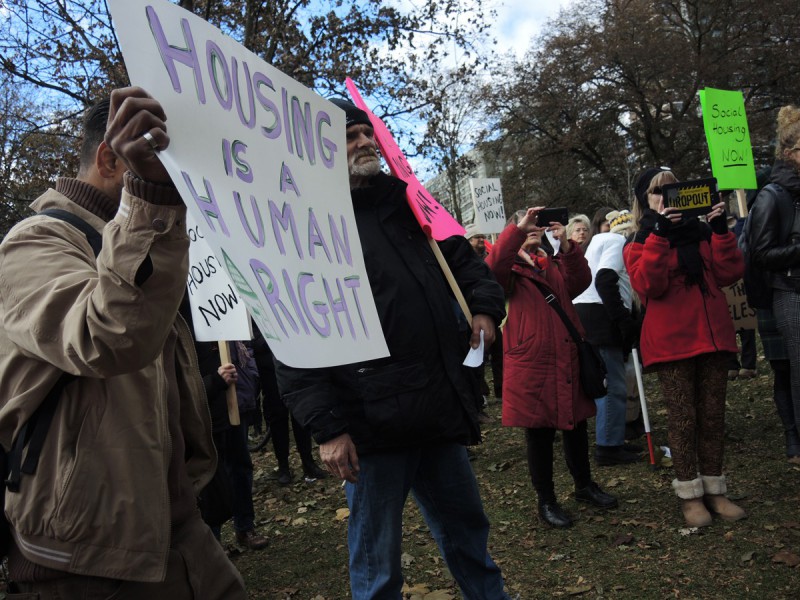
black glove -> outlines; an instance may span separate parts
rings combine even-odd
[[[654,234],[662,237],[666,237],[672,225],[672,221],[665,216],[659,213],[656,218],[656,222],[653,231]]]
[[[640,331],[639,325],[635,319],[631,317],[617,321],[617,326],[621,334],[623,346],[626,350],[638,346]]]
[[[722,214],[713,219],[708,222],[713,232],[721,235],[726,233],[729,231],[727,223],[727,218],[726,213],[724,210]]]

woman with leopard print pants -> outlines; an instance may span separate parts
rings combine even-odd
[[[632,284],[646,308],[640,344],[644,365],[656,367],[668,415],[668,437],[676,478],[672,484],[681,502],[686,525],[697,527],[710,525],[713,512],[727,520],[739,520],[746,512],[726,498],[726,480],[722,472],[723,462],[727,362],[737,349],[734,329],[721,287],[732,284],[743,276],[744,264],[734,234],[728,231],[723,203],[716,204],[707,215],[707,225],[696,218],[685,218],[674,208],[665,208],[660,186],[678,181],[669,170],[650,168],[641,175],[635,186],[634,214],[639,228],[633,239],[624,249],[625,262]]]

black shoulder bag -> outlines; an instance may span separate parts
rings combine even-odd
[[[598,351],[582,337],[561,306],[556,296],[539,282],[533,280],[543,295],[548,305],[552,307],[561,319],[577,346],[579,357],[579,370],[580,382],[584,392],[591,399],[601,398],[607,394],[607,372],[605,364]]]

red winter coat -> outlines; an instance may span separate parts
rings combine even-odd
[[[723,234],[712,233],[710,242],[701,241],[699,250],[705,267],[704,271],[707,293],[703,293],[698,285],[686,286],[678,267],[677,248],[671,248],[667,239],[654,234],[649,235],[643,243],[635,241],[625,246],[623,254],[632,285],[646,308],[640,343],[642,359],[645,366],[684,359],[706,353],[721,351],[738,352],[735,333],[724,292],[719,288],[731,285],[743,276],[744,264],[734,233],[728,232]]]
[[[577,347],[557,313],[545,300],[534,280],[544,283],[555,295],[581,335],[583,330],[571,300],[591,284],[591,272],[578,244],[570,244],[570,251],[550,258],[548,269],[537,273],[531,265],[516,255],[527,235],[515,225],[509,225],[499,237],[486,261],[509,296],[508,317],[503,331],[504,363],[502,422],[504,426],[569,430],[596,413],[594,402],[585,395],[580,385]]]

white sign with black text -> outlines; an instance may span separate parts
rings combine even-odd
[[[502,232],[505,226],[506,222],[500,179],[494,178],[490,179],[470,179],[470,186],[475,214],[473,223],[481,234],[496,234]]]

